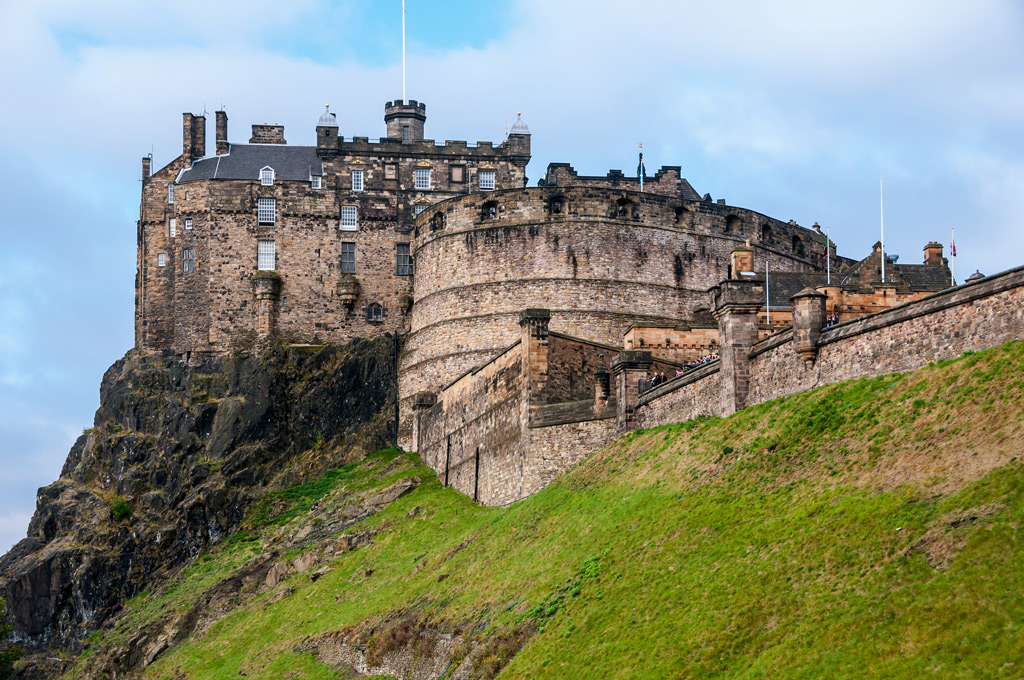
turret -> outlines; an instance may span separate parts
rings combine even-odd
[[[386,102],[384,119],[387,126],[387,137],[393,139],[401,139],[402,143],[407,143],[424,138],[424,125],[426,118],[426,105],[410,99],[407,104],[400,100],[396,100],[392,102]]]
[[[325,105],[325,111],[319,118],[316,129],[318,151],[335,148],[337,148],[337,144],[339,132],[339,126],[337,120],[336,115],[329,110],[329,105]]]
[[[531,133],[528,127],[521,117],[521,112],[517,112],[517,118],[509,131],[506,142],[512,155],[515,156],[525,157],[527,163],[531,154]]]

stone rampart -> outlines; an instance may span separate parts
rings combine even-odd
[[[828,384],[859,378],[915,370],[931,362],[954,358],[966,351],[980,351],[1024,336],[1024,266],[1006,272],[929,296],[820,331],[820,335],[801,335],[801,319],[797,319],[797,327],[786,329],[747,347],[745,354],[747,382],[740,407],[749,406]],[[722,381],[721,362],[714,362],[669,382],[639,397],[634,421],[642,427],[685,421],[700,415],[726,415],[721,396],[728,387]],[[811,329],[823,326],[824,307],[816,311],[823,319],[810,319]]]

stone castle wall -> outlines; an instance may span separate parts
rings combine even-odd
[[[811,364],[801,352],[796,327],[779,332],[747,348],[749,383],[739,407],[749,406],[821,386],[851,379],[915,370],[930,362],[954,358],[966,351],[983,350],[1024,336],[1024,266],[983,280],[928,296],[860,319],[822,330]],[[655,389],[638,399],[636,422],[642,427],[685,421],[700,415],[726,415],[719,396],[726,389],[720,369],[721,362],[716,361]]]

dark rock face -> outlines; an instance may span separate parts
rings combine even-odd
[[[79,438],[70,451],[59,479],[38,491],[37,506],[26,537],[0,560],[0,596],[6,600],[13,638],[29,650],[47,647],[73,651],[126,601],[162,575],[235,531],[250,505],[268,485],[291,484],[338,463],[347,455],[387,447],[392,434],[391,406],[395,387],[390,340],[380,339],[303,353],[274,349],[260,355],[222,357],[192,368],[171,355],[133,349],[105,373],[94,427]],[[329,457],[314,442],[334,442]],[[117,500],[127,503],[118,514]]]

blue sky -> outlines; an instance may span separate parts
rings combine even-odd
[[[427,137],[498,141],[519,110],[533,131],[534,159],[527,170],[533,185],[549,162],[566,161],[587,175],[636,168],[636,142],[643,141],[648,169],[677,164],[698,191],[785,220],[829,225],[842,255],[861,258],[878,238],[878,182],[884,177],[887,250],[916,263],[927,240],[949,243],[950,227],[957,227],[957,274],[998,271],[1024,263],[1024,6],[1014,2],[868,1],[854,3],[561,0],[468,1],[408,0],[408,96],[428,103]],[[325,103],[338,113],[343,135],[381,135],[383,102],[401,96],[400,0],[329,2],[325,0],[181,2],[40,0],[0,3],[0,87],[5,94],[0,120],[7,134],[0,169],[0,191],[6,208],[0,221],[0,552],[24,536],[37,488],[55,479],[71,443],[92,421],[102,372],[131,347],[140,158],[152,149],[158,167],[180,154],[182,111],[228,110],[231,141],[245,142],[251,123],[281,122],[291,143],[313,144],[315,123]]]

